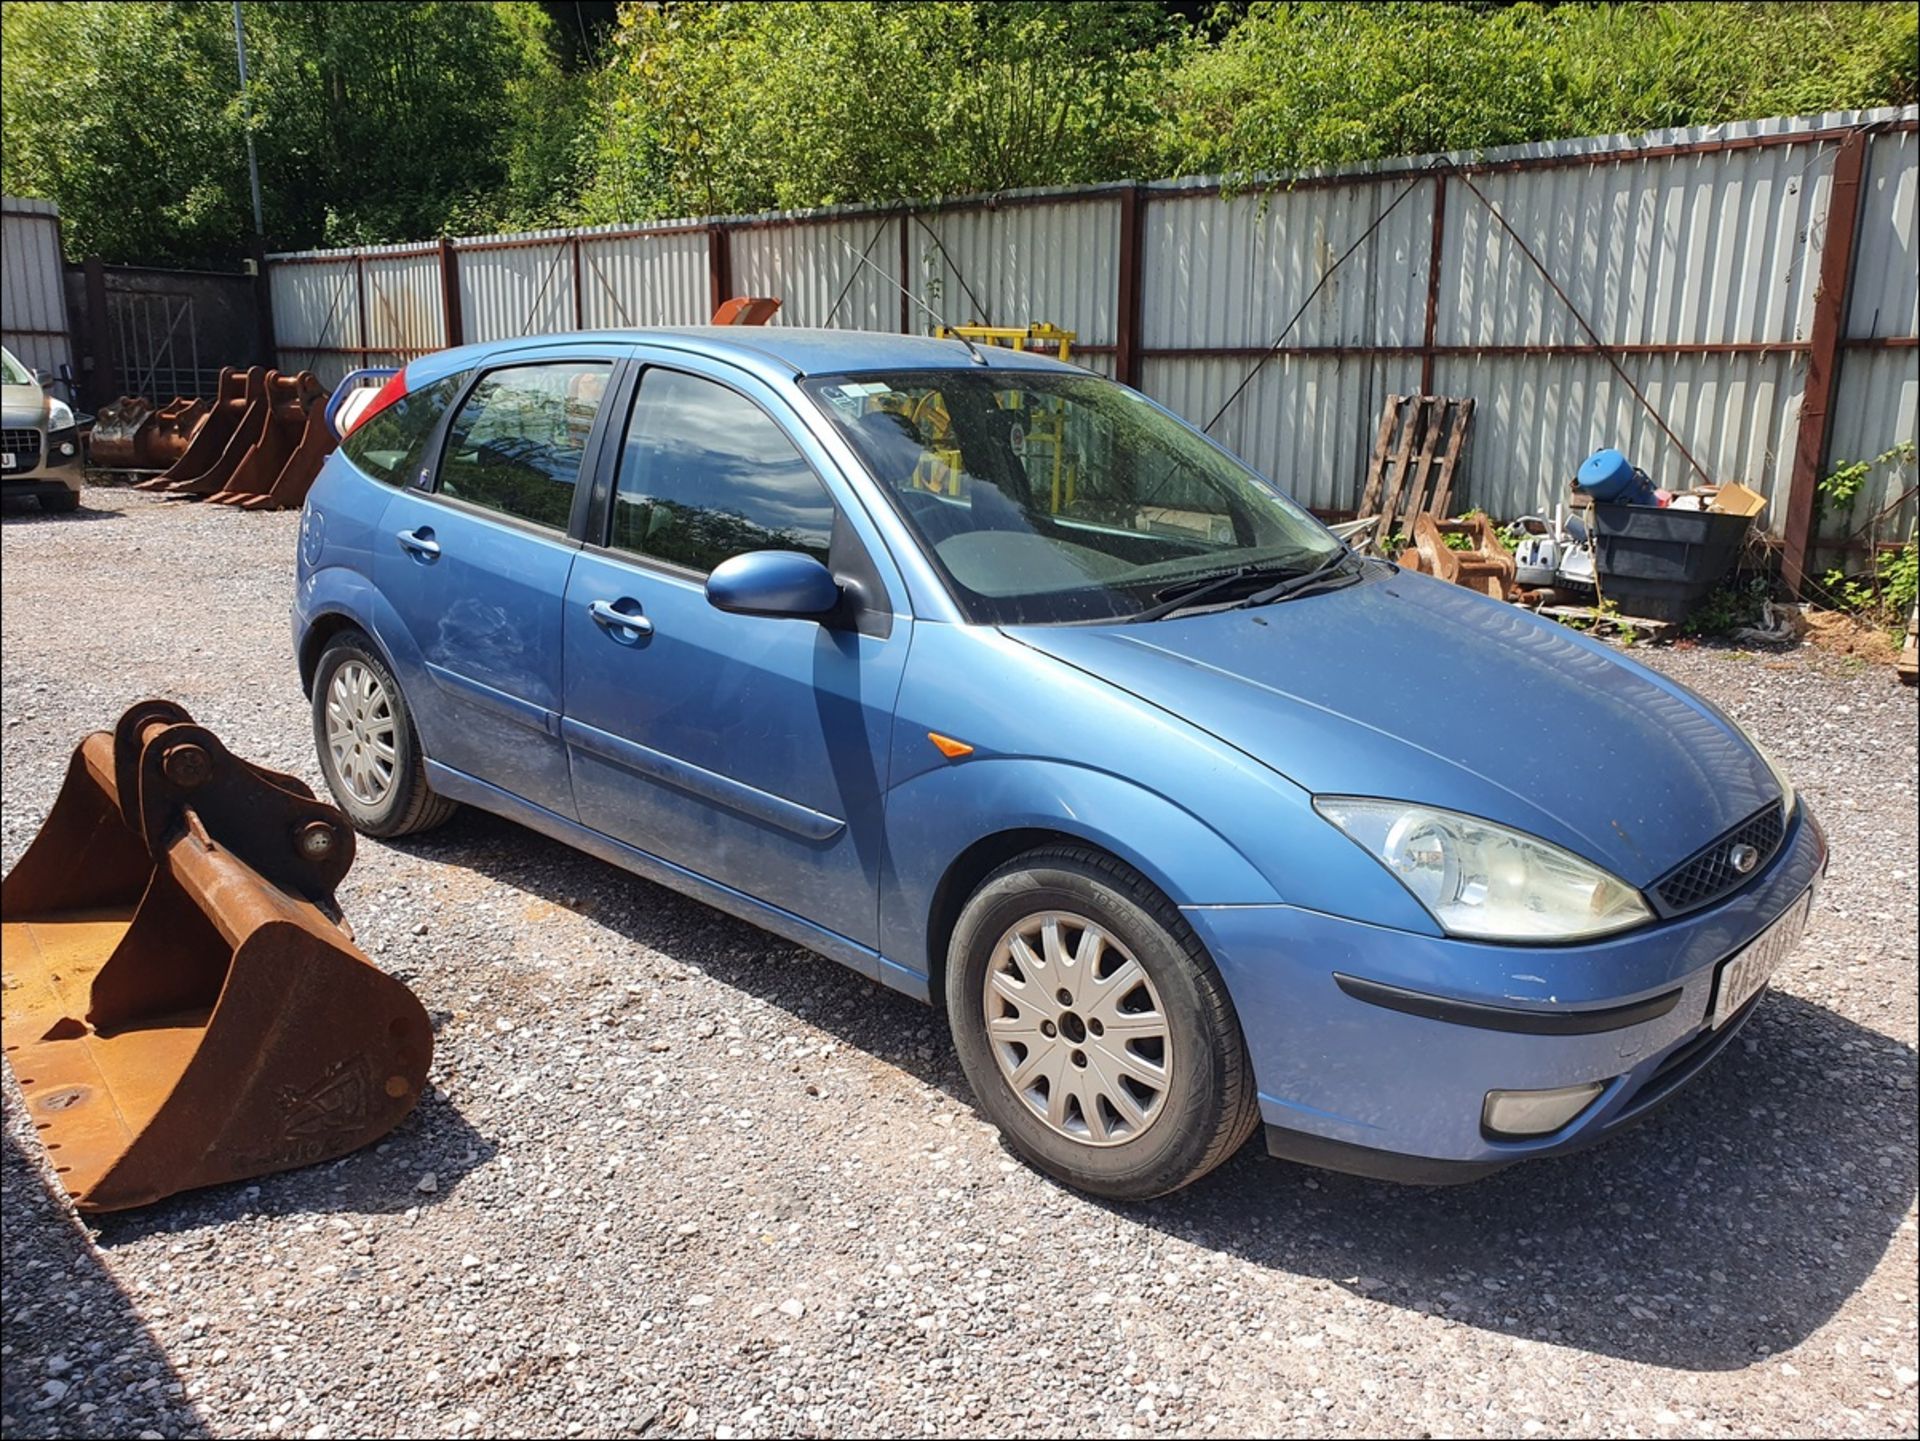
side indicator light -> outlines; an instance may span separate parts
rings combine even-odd
[[[928,731],[928,738],[941,753],[951,759],[958,759],[973,753],[975,747],[962,741],[934,732]]]

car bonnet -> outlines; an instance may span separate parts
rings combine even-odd
[[[1587,857],[1637,886],[1654,880],[1780,794],[1766,760],[1722,713],[1692,692],[1581,635],[1461,588],[1403,572],[1274,605],[1215,611],[1137,625],[1008,627],[1009,636],[1174,714],[1271,767],[1311,793],[1379,796],[1450,808],[1526,831]]]

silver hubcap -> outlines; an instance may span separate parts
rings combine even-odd
[[[380,804],[393,788],[396,759],[396,720],[388,693],[371,668],[355,659],[343,663],[331,677],[326,700],[325,730],[334,773],[355,800],[370,807]]]
[[[1173,1060],[1173,1043],[1160,998],[1145,971],[1117,938],[1092,921],[1066,913],[1042,912],[1021,920],[999,940],[987,970],[982,1001],[991,1048],[1002,1074],[1017,1097],[1055,1132],[1087,1145],[1108,1146],[1133,1141],[1161,1117]]]

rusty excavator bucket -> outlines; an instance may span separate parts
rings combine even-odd
[[[268,418],[261,439],[245,454],[224,489],[207,497],[210,503],[234,505],[249,509],[280,509],[299,508],[335,438],[323,415],[328,396],[309,371],[289,375],[270,371],[267,378]]]
[[[127,470],[136,468],[137,437],[154,413],[151,403],[144,398],[123,396],[99,409],[88,437],[88,456],[93,464],[104,469]]]
[[[354,838],[343,816],[295,778],[244,762],[172,702],[145,701],[126,711],[114,731],[91,734],[77,748],[58,799],[38,835],[1,885],[3,989],[0,1035],[35,1127],[68,1194],[84,1213],[134,1208],[178,1192],[331,1159],[377,1139],[407,1115],[423,1092],[433,1035],[422,1005],[405,986],[375,967],[354,944],[331,899],[352,860]]]
[[[134,488],[173,494],[207,496],[224,488],[247,451],[259,440],[265,429],[268,411],[265,369],[256,366],[245,371],[222,369],[215,400],[184,453],[166,472]]]
[[[1473,589],[1497,599],[1506,599],[1514,586],[1518,564],[1500,539],[1494,526],[1484,515],[1475,514],[1456,520],[1439,520],[1424,512],[1414,519],[1413,544],[1395,558],[1401,566]],[[1444,540],[1447,535],[1467,536],[1471,549],[1453,549]]]
[[[136,457],[140,468],[164,470],[178,462],[185,454],[210,410],[209,402],[197,397],[179,397],[158,408],[137,436]]]
[[[184,455],[196,429],[208,411],[207,401],[189,397],[176,398],[157,408],[142,397],[123,397],[101,408],[89,435],[89,459],[97,467],[113,470],[165,471]]]

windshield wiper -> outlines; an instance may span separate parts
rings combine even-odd
[[[1169,585],[1156,593],[1156,603],[1126,618],[1127,623],[1139,623],[1157,620],[1177,610],[1204,603],[1207,599],[1251,578],[1272,573],[1284,573],[1284,568],[1275,566],[1272,562],[1253,562],[1219,573],[1197,577]]]
[[[1248,608],[1282,601],[1321,587],[1334,579],[1350,560],[1359,559],[1351,551],[1343,550],[1338,556],[1311,571],[1285,579],[1238,602],[1236,608]]]

